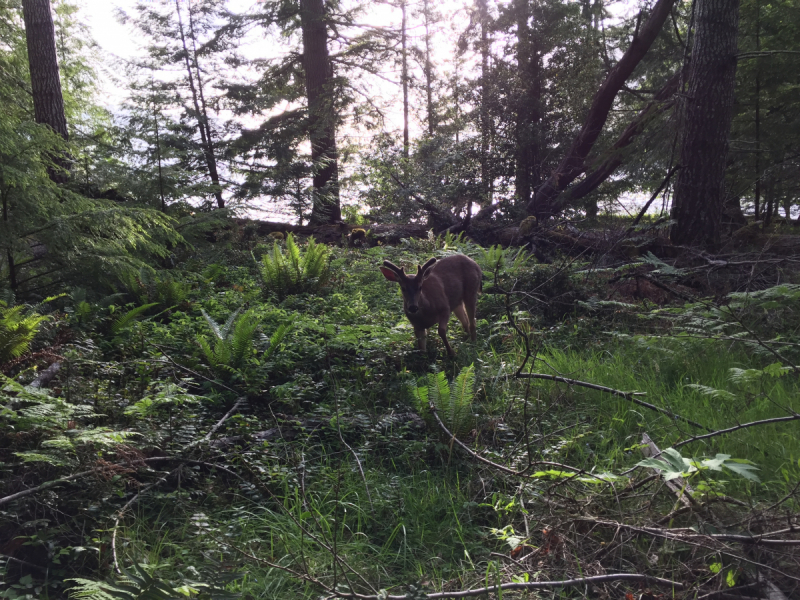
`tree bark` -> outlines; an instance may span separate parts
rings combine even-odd
[[[50,0],[22,0],[23,15],[25,26],[35,121],[47,125],[65,140],[69,138],[57,57],[54,25],[51,11]],[[59,156],[51,158],[59,169],[49,169],[49,176],[57,183],[64,183],[67,179],[65,172],[69,166],[67,157]]]
[[[761,68],[756,68],[755,91],[755,179],[754,202],[754,219],[759,221],[760,211],[761,183],[762,172],[761,174],[760,156],[761,150],[760,143],[761,139],[760,132],[760,80]],[[760,2],[756,0],[755,36],[756,46],[756,52],[760,52]]]
[[[407,51],[407,21],[406,0],[401,0],[402,20],[401,42],[402,52],[402,59],[401,78],[403,97],[403,158],[409,159],[410,136],[409,138],[409,101]]]
[[[313,167],[313,181],[314,195],[310,225],[316,225],[341,221],[341,212],[339,196],[337,156],[335,133],[335,115],[332,70],[327,43],[327,28],[325,22],[325,7],[322,0],[301,0],[301,23],[303,43],[303,62],[308,106],[310,137]]]
[[[541,69],[539,52],[529,24],[531,13],[529,0],[514,0],[514,9],[517,20],[517,52],[518,92],[516,124],[515,181],[516,201],[524,207],[530,200],[532,190],[539,185],[541,177],[541,154],[539,145],[541,120]]]
[[[477,0],[480,25],[481,80],[480,113],[480,159],[482,194],[481,204],[491,204],[492,176],[489,161],[490,135],[489,110],[489,37],[488,33],[489,23],[489,18],[487,0]]]
[[[185,64],[187,71],[188,80],[196,115],[203,153],[212,184],[215,188],[214,193],[219,208],[224,208],[224,202],[218,173],[214,146],[204,99],[202,95],[202,82],[196,54],[195,37],[190,3],[189,7],[190,25],[194,52],[191,57],[186,39],[180,8],[180,0],[175,0],[175,4]],[[197,79],[197,85],[195,85],[195,70]]]
[[[681,168],[676,179],[672,217],[676,222],[671,231],[671,238],[674,244],[701,246],[711,248],[718,246],[724,197],[724,179],[733,109],[735,83],[739,0],[696,0],[696,24],[681,141]]]
[[[576,137],[570,149],[557,168],[540,187],[527,207],[528,212],[543,220],[563,210],[568,205],[564,200],[557,202],[558,195],[584,171],[586,158],[593,147],[604,126],[617,94],[651,46],[669,15],[676,0],[658,0],[653,8],[647,21],[638,33],[633,38],[629,47],[617,63],[610,71],[594,98],[583,127]]]

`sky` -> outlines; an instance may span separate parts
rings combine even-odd
[[[141,36],[132,25],[123,25],[116,17],[117,8],[130,8],[133,0],[77,0],[80,10],[81,19],[89,26],[92,36],[101,49],[103,54],[107,59],[101,72],[101,102],[109,109],[113,111],[123,103],[127,95],[125,88],[114,76],[114,58],[129,59],[144,55],[144,51],[140,42]],[[401,128],[401,113],[398,105],[395,111],[389,110],[389,129]],[[253,5],[254,0],[230,0],[231,8],[236,11],[243,11]],[[388,15],[372,15],[373,24],[383,25]],[[392,97],[397,98],[397,89],[387,90],[384,94],[390,102]],[[449,4],[453,7],[462,3],[457,0],[442,0],[439,5]],[[617,3],[614,12],[625,6],[626,2]],[[418,124],[412,123],[412,137],[418,128]],[[378,87],[393,86],[378,82]],[[637,204],[640,199],[636,198],[628,201]],[[439,51],[451,52],[452,48],[443,49]],[[263,43],[260,39],[257,44]]]

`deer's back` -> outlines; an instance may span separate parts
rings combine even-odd
[[[482,272],[481,268],[473,259],[461,254],[446,257],[437,261],[432,268],[432,272],[423,285],[423,291],[427,294],[429,289],[439,297],[445,296],[451,310],[463,303],[465,297],[472,297],[477,295],[481,288]]]

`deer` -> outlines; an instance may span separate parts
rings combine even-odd
[[[455,254],[438,260],[434,257],[418,267],[417,275],[406,275],[403,268],[399,267],[387,260],[380,269],[386,279],[399,284],[403,297],[405,314],[413,326],[419,351],[426,351],[427,329],[438,323],[438,332],[449,356],[455,354],[447,339],[447,328],[451,313],[455,314],[472,341],[476,341],[476,311],[477,299],[482,289],[482,270],[474,260],[462,254]]]

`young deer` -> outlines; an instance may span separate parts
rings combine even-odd
[[[426,351],[427,329],[438,323],[438,332],[442,339],[449,356],[454,354],[446,336],[450,313],[454,312],[472,341],[476,341],[476,322],[475,318],[477,299],[482,287],[482,272],[477,262],[464,255],[458,254],[445,257],[437,262],[437,258],[432,258],[418,268],[417,275],[406,275],[403,269],[386,260],[380,270],[388,280],[399,283],[403,296],[405,313],[414,328],[419,350]]]

